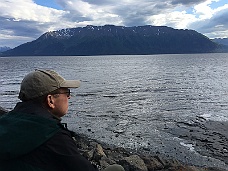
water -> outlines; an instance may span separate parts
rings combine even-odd
[[[0,58],[0,98],[1,106],[9,110],[13,108],[16,102],[18,102],[17,96],[19,91],[20,83],[25,74],[37,68],[50,69],[54,69],[67,79],[79,79],[83,82],[79,89],[73,89],[73,96],[71,97],[68,115],[62,119],[74,130],[104,142],[124,147],[136,149],[144,149],[149,152],[163,154],[177,158],[186,163],[191,163],[199,165],[216,166],[224,166],[224,163],[215,159],[203,156],[194,151],[193,145],[186,142],[165,132],[166,128],[172,127],[176,122],[183,121],[187,122],[193,120],[197,117],[203,117],[208,120],[221,121],[228,121],[228,53],[223,54],[190,54],[180,55],[116,56],[54,57],[8,57]],[[173,146],[177,147],[174,151]],[[187,149],[186,153],[182,152]]]

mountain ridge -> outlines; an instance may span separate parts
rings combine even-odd
[[[137,55],[164,54],[204,53],[219,52],[222,46],[211,40],[205,36],[193,30],[184,29],[176,29],[165,26],[151,26],[151,25],[127,27],[123,26],[108,25],[100,26],[87,25],[86,27],[82,27],[63,29],[55,31],[47,32],[34,41],[23,44],[15,48],[2,53],[3,56],[63,56],[108,55]]]
[[[213,42],[224,45],[228,46],[228,38],[214,38],[216,39],[211,39]]]
[[[0,52],[2,52],[12,49],[10,47],[4,46],[2,47],[0,47]]]

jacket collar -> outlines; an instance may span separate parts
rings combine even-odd
[[[29,101],[25,102],[21,102],[17,103],[14,109],[13,110],[14,112],[18,112],[30,114],[35,115],[41,116],[45,118],[52,119],[56,120],[60,122],[61,120],[61,118],[60,118],[56,116],[55,116],[48,111],[49,110],[45,108],[40,104],[32,101]]]

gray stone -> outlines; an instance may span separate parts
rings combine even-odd
[[[148,158],[150,157],[143,157],[142,160],[143,158],[144,162],[146,165],[148,169],[148,171],[151,171],[164,169],[164,167],[156,158],[152,157]]]
[[[132,171],[130,170],[139,171],[148,171],[148,170],[143,160],[137,155],[132,155],[128,157],[124,157],[124,159],[120,161],[120,163],[126,170],[127,171],[127,170]]]

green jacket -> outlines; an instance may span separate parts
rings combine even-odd
[[[19,102],[12,111],[4,115],[0,119],[0,171],[97,171],[97,168],[93,165],[80,154],[77,148],[77,144],[73,139],[76,135],[71,131],[70,131],[62,124],[60,119],[54,116],[46,109],[40,105],[33,102]]]
[[[60,128],[55,120],[50,120],[50,119],[35,115],[19,113],[13,111],[3,115],[0,119],[0,171],[23,171],[27,170],[36,171],[41,171],[41,169],[32,166],[23,162],[22,156],[28,154],[46,141],[60,130]]]

